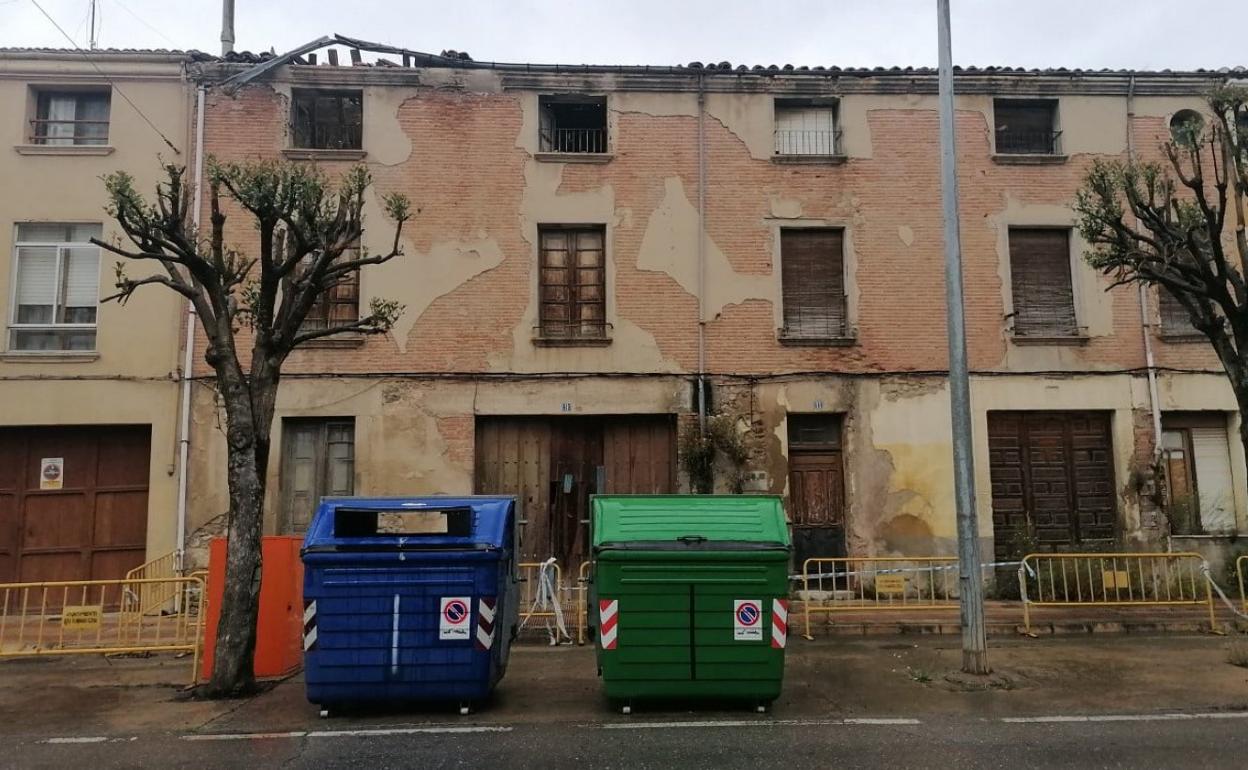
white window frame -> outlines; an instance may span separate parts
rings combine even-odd
[[[99,271],[99,247],[89,242],[57,242],[16,240],[22,224],[67,226],[97,224],[92,222],[21,222],[14,226],[13,264],[11,280],[9,322],[6,337],[6,349],[10,352],[25,354],[57,354],[92,353],[98,351]],[[18,323],[18,295],[21,266],[20,250],[25,247],[57,248],[55,284],[58,296],[53,298],[52,323]],[[57,310],[63,304],[62,285],[67,251],[75,248],[96,250],[97,255],[95,304],[96,322],[87,324],[75,323],[56,323]],[[48,350],[18,348],[15,344],[15,331],[95,331],[97,335],[90,350],[84,349],[57,348]]]

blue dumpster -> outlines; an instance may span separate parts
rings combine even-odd
[[[323,498],[316,512],[301,550],[304,567],[304,660],[307,697],[327,715],[334,706],[388,702],[457,701],[462,714],[487,697],[504,673],[518,617],[516,583],[516,505],[513,497],[474,496],[407,498]]]

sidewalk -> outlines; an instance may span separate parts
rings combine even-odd
[[[981,682],[959,675],[960,649],[957,639],[935,636],[824,637],[811,643],[791,635],[784,692],[774,707],[774,718],[802,720],[935,715],[1001,716],[1172,711],[1191,709],[1248,709],[1248,671],[1226,662],[1227,639],[1210,635],[1105,636],[994,639],[989,649],[995,675]],[[187,701],[179,692],[186,663],[166,657],[107,661],[93,657],[0,662],[0,736],[24,738],[85,735],[126,737],[148,733],[248,733],[422,724],[582,723],[621,720],[603,700],[592,647],[524,645],[515,645],[509,669],[493,701],[469,717],[459,718],[451,706],[349,714],[324,722],[305,698],[301,678],[292,678],[253,698],[222,702]],[[754,718],[745,710],[711,704],[710,708],[639,707],[636,718],[675,713],[694,718]]]

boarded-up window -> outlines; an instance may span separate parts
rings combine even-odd
[[[1166,493],[1167,510],[1174,534],[1228,533],[1236,531],[1236,525],[1228,435],[1224,415],[1192,413],[1163,415],[1162,455],[1166,479]]]
[[[362,91],[340,91],[296,90],[293,94],[292,123],[293,146],[297,148],[318,149],[352,149],[357,150],[362,148]]]
[[[996,141],[996,152],[1000,154],[1053,154],[1058,153],[1057,100],[1048,99],[1032,100],[1008,99],[998,99],[993,101]]]
[[[1048,337],[1073,336],[1078,334],[1073,294],[1069,237],[1069,231],[1062,229],[1009,228],[1009,247],[1013,303],[1013,329],[1016,336]]]
[[[817,228],[781,229],[781,248],[783,315],[782,337],[793,339],[832,339],[846,337],[847,331],[843,247],[843,231],[839,229]]]
[[[319,499],[324,496],[348,496],[354,494],[354,418],[332,418],[322,419],[286,418],[283,422],[283,436],[281,478],[282,502],[280,528],[285,535],[305,532]]]
[[[1158,304],[1162,335],[1183,336],[1200,334],[1192,324],[1190,316],[1186,308],[1164,287],[1159,286],[1157,290]]]
[[[604,230],[601,226],[583,227],[544,226],[539,230],[540,250],[540,278],[539,285],[540,303],[539,336],[548,339],[603,339],[606,335],[604,245]]]
[[[349,324],[359,319],[359,270],[341,276],[335,285],[323,292],[309,311],[302,326],[303,330],[317,330]],[[358,244],[343,251],[338,261],[354,260],[360,257],[360,248]]]

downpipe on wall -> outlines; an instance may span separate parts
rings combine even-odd
[[[698,363],[697,395],[699,426],[701,434],[705,436],[707,419],[706,378],[706,334],[705,301],[706,278],[705,270],[706,209],[707,167],[705,129],[705,83],[703,74],[699,72],[697,98],[698,109],[697,126],[698,179],[698,227],[697,260]]]

